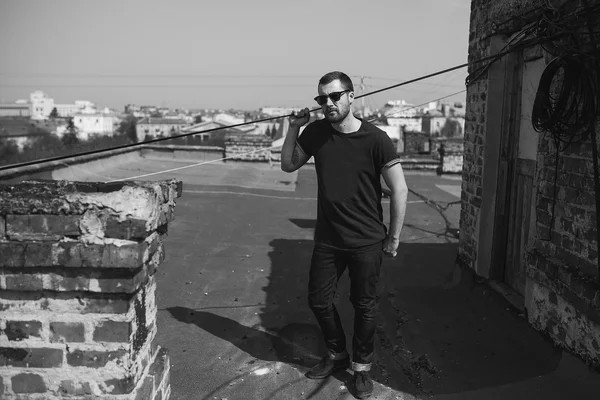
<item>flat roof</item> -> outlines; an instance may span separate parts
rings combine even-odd
[[[177,179],[183,181],[183,195],[178,201],[165,243],[167,258],[157,271],[158,343],[168,349],[171,362],[171,399],[349,399],[352,376],[348,370],[322,381],[311,381],[303,375],[325,352],[318,327],[307,304],[307,284],[317,203],[317,185],[314,167],[307,165],[291,175],[281,171],[278,164],[211,161],[155,156],[130,158],[125,162],[110,162],[73,166],[70,172],[73,180],[105,180],[129,178],[169,170],[165,173],[139,178],[145,180]],[[510,398],[529,393],[529,398],[556,398],[554,382],[561,382],[561,393],[575,393],[582,388],[579,381],[561,376],[561,353],[534,331],[523,318],[485,285],[463,280],[455,267],[458,243],[457,233],[460,211],[460,176],[438,176],[429,172],[405,171],[410,193],[398,257],[383,259],[375,361],[372,373],[375,382],[374,399],[412,399],[423,396],[447,399]],[[337,305],[348,336],[348,350],[351,342],[353,308],[349,302],[349,283],[346,274],[340,280]],[[383,199],[384,219],[389,220],[389,199]]]

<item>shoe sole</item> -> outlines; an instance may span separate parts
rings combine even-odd
[[[373,392],[372,389],[370,392],[366,393],[358,394],[357,392],[356,397],[360,399],[364,399],[371,396]]]
[[[349,365],[335,367],[328,373],[324,375],[309,375],[309,372],[306,373],[305,376],[310,379],[323,379],[328,377],[335,373],[343,370],[347,370],[350,366],[350,364],[347,364]]]

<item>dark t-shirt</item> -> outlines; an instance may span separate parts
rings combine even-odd
[[[381,202],[382,194],[380,176],[383,168],[399,162],[396,150],[387,134],[370,123],[363,120],[358,131],[351,133],[341,133],[335,130],[326,119],[314,121],[308,125],[298,139],[298,144],[307,155],[314,156],[318,183],[318,199],[317,222],[315,233],[315,243],[340,249],[360,249],[380,242],[385,238],[386,230],[383,220],[383,212]]]

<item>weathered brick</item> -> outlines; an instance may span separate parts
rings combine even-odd
[[[106,366],[107,363],[111,361],[118,360],[127,354],[124,350],[110,351],[106,352],[86,350],[75,350],[67,353],[67,361],[68,365],[76,367],[81,367],[98,368]]]
[[[28,291],[41,291],[43,288],[43,282],[41,274],[28,274],[23,273],[19,274],[13,274],[5,276],[6,281],[5,290]]]
[[[31,368],[50,368],[62,366],[63,358],[63,350],[59,349],[45,348],[8,348],[2,347],[0,350],[0,366],[26,367]]]
[[[86,382],[82,382],[70,380],[62,380],[60,384],[58,389],[59,393],[63,395],[74,396],[84,396],[93,394],[93,392],[90,383]]]
[[[51,333],[50,342],[59,342],[63,343],[68,342],[85,342],[85,328],[83,324],[78,322],[51,322],[49,327]]]
[[[10,320],[6,322],[6,328],[3,333],[6,335],[9,341],[20,341],[32,337],[40,337],[41,333],[42,325],[43,324],[39,321],[30,320],[26,321],[18,321]]]
[[[11,242],[0,242],[0,253],[3,257],[0,258],[0,267],[23,267],[46,266],[53,265],[53,244],[49,242],[44,243],[26,242],[21,243]]]
[[[97,287],[92,290],[104,293],[133,293],[137,292],[146,279],[148,270],[146,266],[141,268],[133,269],[126,269],[102,270],[92,273],[91,278],[97,280]],[[103,272],[110,271],[110,274]]]
[[[6,218],[6,234],[10,240],[59,240],[66,236],[80,236],[79,225],[80,216],[74,215],[12,215],[8,214]]]
[[[44,393],[48,390],[42,376],[36,374],[26,373],[22,373],[11,377],[12,389],[15,393]]]
[[[0,242],[0,251],[3,256],[0,260],[0,267],[47,267],[51,266],[95,268],[99,267],[114,268],[137,268],[143,264],[144,255],[148,247],[152,243],[152,239],[139,243],[132,243],[119,246],[111,243],[105,244],[86,244],[78,242]],[[158,240],[158,236],[152,238]]]
[[[44,288],[45,290],[58,291],[90,291],[90,280],[83,271],[63,269],[56,272],[48,272],[43,274]]]
[[[116,216],[111,216],[106,220],[105,232],[105,236],[109,238],[115,238],[129,240],[144,240],[149,234],[146,228],[146,221],[139,219],[128,219],[124,221],[120,221]]]
[[[135,268],[140,267],[143,263],[143,256],[148,246],[147,242],[127,244],[119,246],[114,244],[94,244],[86,245],[82,243],[72,242],[61,243],[61,251],[57,256],[58,261],[57,265],[61,265],[66,267],[109,268]]]
[[[81,298],[80,303],[82,307],[79,311],[83,314],[91,313],[110,314],[126,314],[129,310],[133,303],[131,299],[116,296],[109,298]]]
[[[132,322],[124,321],[102,321],[95,328],[93,336],[94,341],[99,342],[129,342],[132,331]]]

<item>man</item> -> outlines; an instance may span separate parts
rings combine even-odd
[[[311,115],[308,108],[292,113],[288,132],[282,148],[281,167],[283,171],[294,172],[314,156],[318,182],[317,222],[309,276],[309,305],[319,324],[329,352],[317,365],[307,372],[306,376],[313,379],[325,378],[337,371],[350,367],[350,358],[346,348],[346,339],[334,301],[337,282],[347,267],[351,283],[351,301],[355,310],[352,346],[353,354],[352,365],[356,394],[360,399],[372,394],[373,386],[369,373],[374,357],[374,340],[376,328],[376,292],[383,255],[395,257],[404,218],[408,191],[402,168],[395,149],[387,134],[373,125],[354,116],[352,112],[354,98],[353,83],[346,74],[336,71],[325,75],[319,80],[317,102],[322,108],[325,118],[311,122],[298,138],[300,127],[308,123]],[[387,232],[383,221],[381,175],[391,190],[390,225]]]

